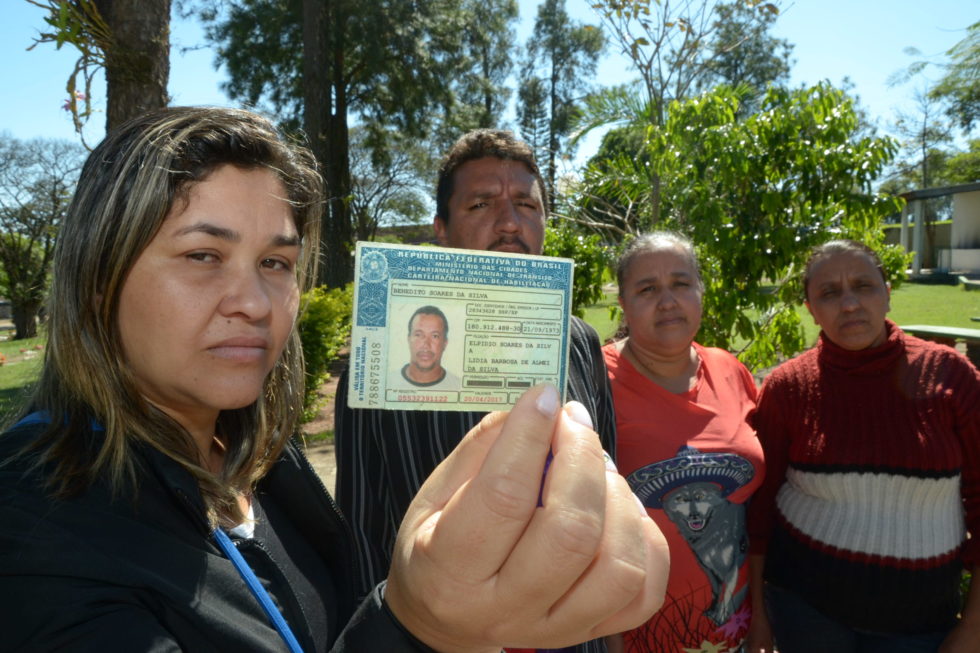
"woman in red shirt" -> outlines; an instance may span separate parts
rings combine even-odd
[[[746,634],[751,617],[747,589],[747,542],[744,504],[763,478],[762,449],[747,419],[755,406],[756,388],[750,372],[730,353],[693,342],[700,325],[703,288],[692,242],[676,234],[661,231],[634,239],[618,264],[619,299],[629,336],[603,348],[614,396],[617,424],[617,466],[668,540],[672,559],[665,606],[641,627],[623,634],[624,649],[632,653],[691,650],[737,650]],[[610,640],[610,651],[619,644]]]

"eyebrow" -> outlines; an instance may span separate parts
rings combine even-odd
[[[668,279],[672,280],[680,278],[690,279],[694,277],[692,274],[686,271],[681,270],[669,273]],[[649,276],[638,279],[633,284],[637,285],[659,281],[661,277],[653,276]]]
[[[493,188],[487,186],[476,188],[461,195],[467,199],[483,199],[495,197],[501,193],[499,187]],[[533,184],[529,190],[519,189],[514,190],[513,196],[520,198],[533,198],[536,184]]]
[[[236,231],[205,222],[199,222],[179,229],[174,235],[178,237],[196,233],[202,233],[230,242],[237,243],[241,241],[242,237],[240,233]],[[281,234],[275,236],[272,240],[274,246],[281,247],[297,247],[301,246],[301,238],[297,235],[290,236]]]

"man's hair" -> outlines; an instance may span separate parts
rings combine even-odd
[[[438,316],[442,320],[443,326],[443,333],[444,339],[448,340],[449,323],[446,317],[442,311],[437,307],[432,305],[424,305],[426,306],[419,307],[411,316],[408,323],[408,335],[411,336],[412,330],[412,324],[416,316],[421,314]]]
[[[637,237],[629,243],[620,257],[617,266],[617,281],[619,288],[619,294],[622,298],[625,278],[634,260],[639,256],[648,252],[678,249],[689,259],[691,267],[694,271],[697,284],[703,291],[703,282],[701,278],[700,267],[692,241],[686,237],[676,232],[662,230],[645,234]]]
[[[883,281],[887,284],[887,276],[880,258],[877,253],[865,244],[849,239],[837,239],[815,246],[811,251],[804,269],[803,282],[803,289],[804,299],[808,301],[808,288],[812,275],[812,268],[821,261],[836,255],[844,253],[855,253],[867,255],[881,276]]]
[[[30,405],[32,410],[47,410],[52,423],[34,448],[39,463],[54,463],[51,485],[57,495],[73,495],[105,474],[115,492],[135,483],[137,464],[131,454],[138,444],[162,451],[191,473],[200,487],[210,519],[243,517],[236,498],[263,476],[293,432],[302,409],[304,367],[299,337],[294,329],[257,400],[247,407],[220,412],[216,430],[228,442],[223,470],[216,475],[206,469],[192,438],[177,422],[143,399],[124,354],[118,321],[121,293],[129,272],[172,210],[182,210],[189,200],[190,189],[223,165],[272,171],[282,184],[302,243],[299,281],[301,290],[315,273],[323,185],[310,152],[285,141],[267,119],[247,111],[221,108],[172,107],[148,113],[114,129],[90,154],[81,172],[73,200],[62,223],[53,261],[54,277],[47,306],[49,338],[41,375]],[[94,441],[89,435],[93,420],[104,428],[104,437]]]
[[[436,215],[448,224],[450,220],[448,203],[454,191],[454,176],[458,168],[468,161],[491,157],[503,160],[511,160],[523,163],[536,179],[542,198],[542,206],[546,219],[548,214],[548,207],[546,187],[530,146],[526,143],[517,139],[511,131],[488,129],[477,129],[464,134],[450,149],[440,165],[436,191]]]

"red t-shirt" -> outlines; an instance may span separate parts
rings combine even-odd
[[[747,420],[755,405],[757,391],[751,374],[734,356],[722,350],[694,345],[700,361],[695,388],[683,394],[672,394],[643,375],[611,344],[603,348],[611,382],[617,422],[617,466],[666,537],[670,548],[671,566],[664,606],[643,626],[624,634],[626,650],[631,653],[693,651],[737,651],[749,627],[751,602],[748,593],[748,544],[745,523],[745,502],[764,479],[763,449]]]

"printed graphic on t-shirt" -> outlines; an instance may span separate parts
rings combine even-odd
[[[676,641],[691,642],[690,652],[735,650],[748,627],[749,610],[743,570],[748,550],[744,505],[730,502],[727,497],[751,481],[755,473],[750,461],[733,453],[704,453],[685,445],[679,449],[675,457],[641,467],[627,477],[630,486],[646,507],[663,511],[689,548],[708,582],[709,598],[705,587],[690,587],[683,593],[671,592],[661,612],[664,619],[655,618],[629,635],[634,645],[629,649],[647,651],[676,650]],[[657,645],[659,639],[675,644],[668,649]],[[689,632],[678,634],[677,627],[687,628]]]

